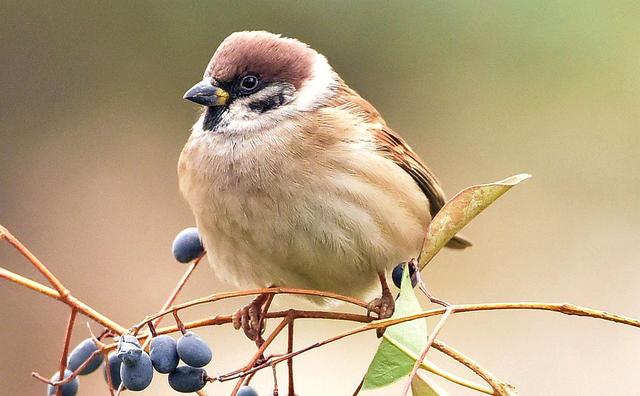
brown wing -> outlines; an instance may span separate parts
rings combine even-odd
[[[445,195],[436,177],[422,162],[412,149],[408,146],[404,140],[388,127],[385,127],[375,132],[374,139],[378,146],[378,150],[411,175],[430,202],[430,212],[433,217],[444,205],[446,201]]]
[[[432,217],[437,214],[446,202],[446,196],[434,174],[433,174],[404,140],[392,130],[385,126],[374,133],[374,140],[377,144],[378,150],[407,172],[416,182],[428,199],[430,204],[430,212]],[[459,235],[455,235],[447,244],[447,247],[458,249],[462,249],[471,246],[471,242]]]
[[[412,177],[429,200],[431,217],[435,216],[446,202],[446,197],[438,180],[406,142],[400,136],[390,129],[374,107],[343,82],[341,80],[338,104],[352,108],[357,108],[358,113],[366,119],[373,123],[378,123],[382,126],[374,132],[373,138],[380,153],[390,159],[404,170]],[[451,248],[461,249],[471,246],[471,242],[456,234],[446,245]]]

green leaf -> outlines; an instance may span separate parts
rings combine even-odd
[[[430,378],[422,375],[419,371],[412,381],[411,385],[412,395],[415,396],[447,396],[448,394]]]
[[[448,241],[482,211],[512,187],[531,177],[527,174],[519,174],[497,182],[469,187],[460,192],[446,203],[444,207],[439,211],[429,224],[419,263],[420,271],[424,268],[439,251],[445,246]]]
[[[365,376],[362,390],[379,388],[390,384],[406,376],[411,372],[416,359],[426,345],[428,336],[426,322],[423,318],[391,326],[387,328],[382,340]],[[423,312],[413,290],[406,263],[401,284],[400,295],[396,302],[393,318],[404,317]]]

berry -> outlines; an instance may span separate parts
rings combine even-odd
[[[131,365],[135,364],[140,358],[142,351],[140,344],[136,337],[131,335],[122,335],[118,341],[117,356],[123,363]]]
[[[65,384],[61,385],[62,390],[62,396],[75,396],[77,393],[79,385],[79,381],[77,377]],[[57,386],[48,385],[47,391],[48,396],[55,395],[57,390]],[[51,381],[55,381],[59,380],[59,370],[50,379]],[[64,378],[68,378],[73,372],[67,369],[64,373]]]
[[[171,387],[178,392],[187,393],[191,393],[196,392],[202,389],[206,383],[207,376],[205,369],[187,366],[180,366],[168,375],[168,381]]]
[[[177,350],[177,344],[174,339],[167,335],[161,335],[153,338],[150,344],[150,356],[153,366],[158,373],[167,374],[175,370],[179,362],[179,358]]]
[[[188,365],[194,367],[202,367],[208,364],[212,358],[212,351],[202,338],[200,338],[196,333],[188,331],[177,341],[177,351],[180,359]]]
[[[187,263],[197,258],[205,251],[201,241],[197,228],[193,227],[185,229],[178,233],[173,242],[172,249],[173,254],[177,261],[183,263]]]
[[[246,386],[244,386],[240,387],[240,388],[236,395],[239,396],[258,396],[258,393],[253,387],[244,385]]]
[[[129,334],[125,334],[120,337],[119,342],[121,342],[133,344],[138,346],[139,348],[141,345],[137,337]]]
[[[108,364],[104,368],[104,377],[107,382],[107,367],[110,371],[111,381],[113,389],[118,389],[121,383],[120,369],[122,361],[119,358],[116,353],[111,352],[108,358]]]
[[[403,270],[405,266],[405,263],[400,263],[393,269],[392,274],[392,280],[396,287],[400,288],[403,274]],[[412,287],[416,286],[418,281],[416,274],[415,275],[416,270],[415,266],[410,264],[406,264],[409,268]]]
[[[130,363],[124,361],[120,368],[120,375],[122,382],[127,389],[133,391],[141,391],[148,387],[152,380],[153,376],[153,368],[150,357],[146,352],[142,351],[137,361]]]
[[[73,349],[68,358],[68,366],[69,370],[74,371],[76,370],[98,349],[91,337],[83,341]],[[96,370],[103,362],[103,355],[100,353],[95,355],[84,369],[78,373],[81,375],[86,375]]]

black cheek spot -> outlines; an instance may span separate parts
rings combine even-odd
[[[250,103],[249,106],[251,110],[255,112],[264,113],[282,104],[284,98],[283,98],[282,94],[277,95],[279,96],[274,96],[266,99]]]

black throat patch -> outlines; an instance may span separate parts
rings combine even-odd
[[[207,107],[205,113],[205,117],[203,121],[203,130],[208,131],[213,131],[220,121],[222,114],[227,110],[227,106],[215,106],[211,107]]]

